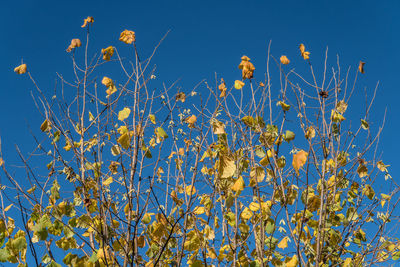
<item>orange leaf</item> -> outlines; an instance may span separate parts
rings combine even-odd
[[[297,174],[298,176],[299,174],[299,169],[306,163],[308,155],[308,153],[303,150],[302,150],[293,155],[293,160],[292,164]]]

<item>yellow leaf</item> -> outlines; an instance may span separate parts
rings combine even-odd
[[[85,20],[84,18],[84,22],[82,26],[81,27],[83,28],[89,25],[88,24],[88,23],[92,23],[94,22],[94,18],[90,16],[88,16]]]
[[[286,267],[297,267],[298,263],[298,260],[297,255],[294,255],[290,260],[286,262]]]
[[[195,194],[196,192],[196,190],[194,186],[188,185],[190,186],[187,186],[185,191],[187,195],[188,195],[190,196]]]
[[[299,169],[306,163],[308,155],[308,153],[303,150],[302,150],[293,155],[293,160],[292,164],[297,174],[298,176],[299,174]]]
[[[239,176],[239,177],[231,187],[231,189],[237,193],[242,191],[245,187],[245,183],[242,176]]]
[[[365,62],[360,61],[359,64],[358,71],[363,74],[365,73],[364,68]]]
[[[154,114],[149,114],[149,120],[154,124],[156,124],[156,118]]]
[[[120,35],[120,36],[119,40],[127,44],[133,44],[131,43],[135,42],[135,32],[127,30],[124,30]]]
[[[67,52],[71,52],[73,49],[81,46],[81,42],[80,39],[72,39],[70,44],[68,48],[66,50]]]
[[[88,115],[89,113],[89,120],[90,122],[94,120],[95,119],[92,113],[89,111]]]
[[[306,51],[305,48],[304,44],[300,44],[299,48],[301,53],[301,55],[304,59],[305,60],[309,59],[310,52]]]
[[[249,209],[254,212],[258,211],[260,208],[260,204],[255,202],[251,202],[249,206]]]
[[[239,80],[235,80],[234,87],[234,88],[239,90],[243,88],[244,84],[245,83]]]
[[[253,215],[253,213],[249,208],[245,207],[246,208],[242,211],[241,215],[241,219],[242,217],[245,221],[246,220],[250,219]]]
[[[117,142],[125,149],[128,149],[130,145],[131,136],[128,132],[123,134],[118,138]]]
[[[165,173],[164,172],[163,168],[161,167],[158,168],[156,173],[158,177],[161,177],[161,174]]]
[[[264,168],[263,168],[259,166],[255,166],[254,168],[253,166],[250,172],[250,176],[253,180],[254,179],[259,183],[263,181],[265,177],[265,173]]]
[[[47,119],[41,124],[40,130],[44,132],[49,130],[51,129],[51,125]]]
[[[236,170],[236,168],[235,161],[227,156],[221,156],[218,163],[219,163],[218,170],[221,179],[222,178],[228,178],[233,176]]]
[[[284,249],[288,247],[288,237],[284,237],[280,242],[279,241],[278,248]]]
[[[111,152],[113,156],[116,156],[120,154],[120,149],[118,145],[115,145],[111,147]]]
[[[189,127],[193,127],[197,120],[197,117],[195,115],[191,115],[191,116],[186,118],[185,121],[185,122],[189,124]]]
[[[103,60],[109,61],[112,56],[114,52],[114,48],[111,46],[110,46],[106,48],[101,50],[101,51],[103,55]]]
[[[36,188],[36,185],[35,185],[26,191],[28,192],[26,193],[30,194],[34,192]]]
[[[287,57],[286,55],[282,55],[280,58],[280,62],[284,65],[286,65],[290,63],[290,61]]]
[[[0,168],[3,164],[4,166],[5,160],[4,162],[3,158],[0,158]]]
[[[27,69],[27,65],[26,64],[22,64],[20,65],[14,69],[14,73],[15,72],[18,74],[22,74],[26,73]]]
[[[201,206],[201,208],[199,205],[197,208],[196,206],[193,212],[198,215],[204,214],[205,212],[205,208]]]
[[[105,76],[104,78],[103,76],[102,83],[102,84],[106,86],[106,87],[110,87],[114,85],[113,81],[111,81],[113,80],[109,78]]]
[[[118,120],[124,121],[125,119],[129,117],[131,110],[129,108],[125,107],[123,110],[119,111],[118,116]]]
[[[102,184],[104,185],[102,186],[108,186],[113,182],[113,178],[111,177],[107,178],[109,179],[104,180]]]
[[[264,167],[268,165],[270,163],[269,158],[270,157],[266,156],[262,159],[261,159],[259,163],[260,163],[260,165],[264,166]]]
[[[4,212],[7,212],[9,209],[10,211],[10,209],[13,205],[14,204],[10,204],[10,205],[5,208],[4,207]]]
[[[346,259],[343,263],[342,267],[351,267],[352,259],[353,258],[346,258]]]

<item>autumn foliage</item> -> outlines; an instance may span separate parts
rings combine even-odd
[[[141,34],[125,29],[116,40],[92,56],[88,51],[88,46],[74,37],[66,50],[72,61],[75,80],[69,81],[59,76],[61,86],[55,96],[48,97],[37,85],[30,71],[34,72],[34,62],[16,67],[15,72],[29,77],[36,86],[36,99],[43,104],[43,122],[39,134],[47,138],[37,146],[42,155],[35,154],[45,166],[34,166],[22,156],[27,171],[25,179],[12,176],[4,150],[0,162],[7,180],[7,191],[1,190],[0,261],[30,266],[41,263],[51,266],[338,266],[385,265],[400,258],[400,242],[391,232],[397,221],[392,220],[398,201],[398,186],[389,174],[388,168],[377,155],[377,142],[383,128],[371,129],[369,121],[370,105],[361,118],[347,116],[355,87],[350,87],[350,75],[343,75],[339,66],[324,66],[333,70],[314,69],[311,60],[312,56],[303,43],[275,59],[268,49],[267,74],[259,73],[249,57],[238,54],[238,65],[232,67],[232,79],[218,77],[215,87],[205,82],[191,90],[179,91],[175,85],[162,85],[150,63],[154,54],[143,60],[136,46]],[[82,32],[90,39],[90,29],[96,25],[92,16],[84,20]],[[117,50],[122,46],[130,46],[133,57],[121,56]],[[308,75],[302,75],[292,68],[292,62],[301,62]],[[358,70],[354,72],[354,83],[364,74],[364,62],[360,62]],[[122,75],[113,77],[103,65],[120,70]],[[10,218],[10,208],[19,212],[20,218]],[[278,70],[278,77],[272,77],[271,68]]]

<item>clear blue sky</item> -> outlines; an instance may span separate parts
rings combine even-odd
[[[146,55],[167,31],[172,30],[153,61],[158,65],[157,77],[169,83],[181,78],[180,86],[190,89],[205,78],[213,85],[215,72],[224,77],[235,79],[234,73],[242,55],[248,55],[260,73],[264,70],[268,42],[272,40],[272,54],[278,57],[285,53],[290,59],[299,58],[298,45],[304,43],[316,64],[322,64],[316,58],[322,59],[328,46],[331,63],[339,54],[343,68],[350,66],[356,68],[360,59],[366,61],[366,74],[360,78],[358,85],[361,91],[365,86],[370,93],[379,80],[380,87],[372,117],[371,127],[378,127],[386,107],[388,111],[385,128],[380,145],[385,163],[392,165],[389,169],[394,179],[400,178],[400,168],[397,164],[399,150],[400,112],[399,68],[400,56],[400,1],[350,1],[346,0],[260,1],[97,1],[20,0],[16,1],[3,1],[0,11],[1,50],[0,71],[0,134],[7,164],[18,164],[14,144],[19,144],[25,154],[35,148],[27,127],[29,123],[36,135],[43,136],[39,129],[42,120],[33,103],[29,92],[35,88],[26,76],[18,76],[12,70],[20,64],[22,58],[43,90],[51,97],[56,79],[56,72],[67,74],[71,71],[69,56],[65,51],[72,37],[84,39],[84,31],[80,27],[84,18],[92,15],[95,20],[93,27],[93,53],[109,45],[120,45],[118,39],[121,31],[127,29],[135,31],[139,48]],[[354,100],[358,106],[365,99]],[[296,64],[305,63],[299,59]]]
[[[348,66],[357,67],[359,59],[366,62],[366,72],[358,83],[360,90],[366,86],[370,92],[380,80],[380,88],[372,120],[379,123],[387,106],[388,110],[387,122],[381,143],[384,162],[391,164],[391,175],[396,178],[400,175],[400,168],[396,166],[397,154],[400,149],[398,141],[400,107],[399,103],[400,93],[398,79],[398,65],[400,61],[400,1],[329,1],[325,0],[311,1],[93,1],[34,1],[22,0],[2,2],[0,19],[1,35],[0,49],[1,53],[0,70],[1,85],[0,94],[0,134],[8,162],[16,163],[14,144],[18,143],[25,153],[34,148],[28,131],[27,122],[39,134],[38,126],[42,120],[36,111],[30,95],[33,86],[26,76],[17,76],[12,70],[23,58],[42,89],[50,95],[56,81],[56,72],[66,74],[71,72],[69,56],[65,51],[72,38],[84,38],[84,32],[80,27],[84,18],[90,15],[95,18],[92,53],[109,45],[117,45],[120,32],[125,28],[136,31],[139,48],[146,54],[154,47],[167,30],[172,30],[161,47],[155,61],[158,67],[158,77],[168,83],[181,78],[180,86],[190,89],[204,78],[213,83],[215,72],[227,78],[235,71],[241,56],[247,54],[261,73],[264,68],[267,43],[272,39],[272,54],[278,57],[285,53],[291,58],[299,58],[297,46],[303,42],[314,58],[322,58],[328,45],[331,61],[339,54],[344,68]]]

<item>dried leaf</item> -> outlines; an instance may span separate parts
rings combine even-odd
[[[363,74],[365,73],[364,68],[365,62],[360,61],[359,64],[358,71]]]
[[[308,155],[308,153],[303,150],[302,150],[293,155],[293,160],[292,164],[297,174],[298,176],[299,174],[299,169],[306,163]]]
[[[120,36],[119,40],[127,44],[133,44],[131,43],[135,42],[135,32],[127,30],[124,30],[120,35]]]
[[[81,42],[80,39],[72,39],[70,44],[68,48],[67,47],[66,52],[71,52],[73,49],[81,46]]]
[[[94,22],[94,18],[90,16],[88,16],[85,20],[84,18],[84,22],[82,26],[80,27],[84,28],[89,25],[88,24],[88,23],[92,23]]]
[[[246,57],[248,56],[244,56],[240,59],[242,60],[240,64],[239,65],[239,69],[243,70],[242,71],[242,79],[249,79],[253,78],[254,71],[255,69],[254,65],[250,62],[250,58]]]
[[[313,126],[309,126],[306,130],[306,134],[305,135],[306,139],[310,139],[309,140],[315,137],[316,133],[316,132]]]
[[[14,73],[15,72],[18,74],[22,74],[26,73],[27,69],[27,65],[26,64],[22,64],[20,65],[14,69]]]
[[[288,237],[284,237],[278,244],[278,246],[277,244],[278,248],[284,249],[288,247]]]
[[[287,57],[286,55],[282,55],[280,58],[280,60],[281,64],[286,65],[290,63],[290,61]]]
[[[221,83],[218,87],[218,88],[220,91],[221,92],[219,97],[224,97],[226,96],[226,92],[227,90],[226,85],[224,79],[221,79]]]
[[[218,135],[219,134],[224,134],[225,132],[225,126],[222,122],[218,121],[216,121],[212,124],[213,126],[213,133]]]
[[[299,48],[301,53],[301,55],[304,59],[305,60],[309,59],[310,52],[306,51],[305,48],[304,44],[300,44]]]
[[[378,161],[377,163],[377,167],[380,171],[384,172],[388,172],[387,167],[391,166],[389,165],[385,165],[382,161]],[[1,167],[1,163],[0,165]]]
[[[3,158],[0,158],[0,167],[4,165],[5,161],[4,162]]]
[[[176,101],[182,101],[180,102],[184,103],[186,99],[186,96],[184,92],[179,92],[176,96],[176,98],[175,96]]]
[[[103,60],[109,61],[112,56],[114,52],[114,48],[111,46],[110,46],[106,48],[101,50],[101,51],[103,55]]]

